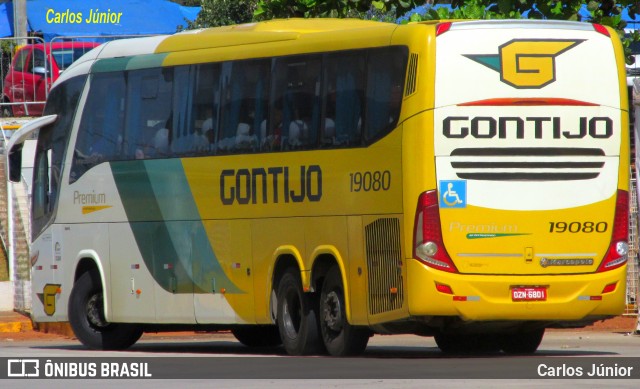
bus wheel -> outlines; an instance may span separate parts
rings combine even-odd
[[[107,322],[104,317],[104,309],[103,292],[98,271],[90,271],[83,274],[74,285],[70,295],[68,313],[69,322],[76,336],[80,342],[91,349],[110,350],[119,350],[128,348],[132,345],[141,337],[142,331],[140,327],[132,324],[117,324]]]
[[[282,277],[279,283],[277,295],[277,322],[281,340],[288,354],[293,355],[307,355],[321,352],[321,341],[319,335],[319,325],[317,317],[317,305],[313,304],[313,299],[302,291],[302,285],[299,274],[290,268]]]
[[[246,325],[234,327],[231,331],[235,338],[244,345],[250,347],[274,347],[282,344],[278,327],[271,325]]]
[[[365,328],[350,325],[346,320],[344,290],[340,272],[338,267],[334,266],[329,270],[324,281],[320,298],[320,325],[323,340],[329,354],[335,356],[345,356],[361,354],[365,350],[371,334],[369,330]]]
[[[503,351],[508,354],[533,354],[538,348],[544,335],[545,329],[543,328],[530,331],[523,331],[512,334],[503,335],[500,339],[500,346]]]

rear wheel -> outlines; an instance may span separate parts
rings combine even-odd
[[[118,350],[125,349],[131,346],[141,337],[142,331],[139,326],[132,324],[107,322],[104,316],[104,307],[103,292],[98,271],[93,270],[83,274],[74,285],[70,295],[68,313],[69,322],[76,336],[80,342],[91,349],[110,350]]]
[[[503,351],[508,354],[533,354],[538,348],[544,335],[545,328],[526,331],[521,331],[516,333],[503,335],[500,338],[500,346]]]
[[[274,347],[282,344],[280,337],[278,326],[268,325],[248,325],[246,326],[239,326],[232,329],[231,332],[239,342],[248,347]]]
[[[360,327],[353,326],[346,320],[344,289],[342,283],[341,274],[338,267],[335,266],[330,269],[325,278],[322,289],[320,300],[320,325],[323,341],[326,348],[330,355],[337,356],[345,356],[361,354],[366,348],[370,335],[369,329]]]
[[[277,293],[277,324],[282,342],[288,354],[293,355],[305,355],[314,354],[322,352],[322,342],[320,338],[320,334],[317,311],[317,305],[312,296],[302,291],[302,283],[299,275],[294,269],[289,269],[284,274],[280,280]]]

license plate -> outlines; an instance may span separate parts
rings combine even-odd
[[[511,291],[512,301],[546,301],[547,297],[547,292],[546,288],[542,287],[518,287],[516,288],[512,288]]]

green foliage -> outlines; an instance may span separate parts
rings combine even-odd
[[[622,10],[626,8],[631,16],[640,10],[640,1],[624,0],[611,1],[575,0],[554,1],[550,0],[454,0],[447,1],[393,0],[231,0],[187,0],[183,3],[190,5],[201,5],[202,9],[195,22],[188,22],[187,29],[219,26],[279,18],[300,17],[304,18],[327,17],[343,18],[347,17],[392,22],[417,6],[427,3],[450,3],[453,9],[441,8],[411,15],[405,22],[416,22],[426,20],[455,19],[520,19],[526,11],[529,19],[548,19],[581,21],[580,10],[585,3],[590,15],[590,22],[611,26],[618,31],[628,56],[631,42],[640,40],[640,34],[634,34],[625,37],[624,32],[626,24],[621,17]]]
[[[305,17],[305,18],[316,17],[335,17],[337,18],[358,16],[362,18],[367,18],[377,20],[384,20],[390,17],[394,18],[402,15],[406,12],[424,3],[424,1],[408,0],[375,0],[371,1],[361,0],[327,0],[323,1],[309,0],[258,0],[256,10],[254,16],[255,20],[266,20],[274,18]]]
[[[256,8],[257,0],[190,0],[189,5],[195,6],[199,5],[202,7],[200,12],[197,17],[193,22],[187,21],[187,25],[186,29],[192,29],[230,25],[244,23],[252,21],[254,12]]]

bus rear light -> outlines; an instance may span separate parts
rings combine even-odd
[[[414,258],[424,263],[428,266],[440,270],[454,273],[458,272],[444,246],[440,222],[437,191],[433,190],[422,193],[419,197],[414,226],[414,247],[413,254]]]
[[[595,31],[604,35],[608,37],[610,37],[609,31],[606,28],[606,27],[600,24],[595,24],[594,22],[593,27]]]
[[[629,248],[628,243],[628,222],[629,200],[628,192],[623,190],[618,190],[617,194],[616,205],[611,242],[608,250],[604,258],[597,271],[600,272],[612,270],[622,266],[627,262],[627,256]]]
[[[441,23],[437,24],[436,29],[436,36],[438,36],[450,30],[452,25],[452,23],[450,22],[443,22],[445,23]]]
[[[453,295],[454,293],[452,289],[449,285],[437,283],[436,281],[435,286],[437,291],[446,294]]]
[[[611,293],[611,292],[615,291],[615,290],[617,286],[617,282],[613,282],[605,286],[602,291],[601,294]]]

